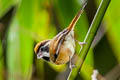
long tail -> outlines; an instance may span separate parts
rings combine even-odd
[[[85,2],[82,7],[73,19],[71,23],[70,24],[67,29],[70,31],[73,29],[74,29],[74,28],[76,24],[76,23],[80,17],[87,3]]]

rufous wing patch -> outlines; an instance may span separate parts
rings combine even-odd
[[[67,63],[70,59],[70,57],[72,54],[72,53],[69,48],[65,48],[63,44],[60,49],[59,55],[56,60],[55,63],[56,64],[58,65]]]

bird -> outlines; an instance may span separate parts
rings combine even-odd
[[[75,42],[77,41],[80,45],[81,47],[84,43],[85,45],[85,42],[81,42],[75,39],[74,36],[74,30],[75,26],[83,11],[86,5],[86,4],[85,2],[82,6],[82,7],[75,16],[67,28],[66,28],[60,32],[54,37],[52,39],[44,40],[36,44],[35,48],[34,49],[35,54],[37,55],[37,59],[42,59],[46,61],[51,62],[57,65],[66,64],[68,62],[70,62],[70,68],[72,68],[73,67],[71,61],[72,58],[75,52],[75,48],[76,46]]]

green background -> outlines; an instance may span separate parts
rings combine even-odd
[[[0,80],[6,80],[4,79],[11,80],[65,80],[65,79],[68,74],[69,70],[67,65],[66,64],[64,65],[58,66],[42,60],[37,60],[36,56],[34,53],[34,47],[37,42],[47,39],[51,39],[52,38],[59,32],[68,26],[71,21],[77,12],[81,7],[81,4],[84,2],[80,0],[0,0]],[[109,80],[116,80],[120,78],[120,64],[119,66],[120,58],[120,14],[119,5],[120,1],[118,0],[113,0],[115,1],[111,1],[106,13],[95,38],[86,58],[85,63],[83,64],[81,72],[79,77],[78,80],[91,80],[91,76],[93,72],[93,70],[98,70],[100,76],[105,78]],[[83,41],[90,25],[98,7],[100,3],[100,0],[88,0],[88,2],[83,14],[81,16],[75,28],[75,38],[80,41]],[[80,49],[79,45],[77,45],[76,50],[76,54],[79,54],[79,49]]]

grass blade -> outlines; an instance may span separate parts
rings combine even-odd
[[[93,20],[87,34],[85,38],[84,42],[86,42],[86,45],[83,46],[80,51],[80,59],[78,59],[77,64],[76,62],[77,68],[72,69],[72,70],[69,75],[68,78],[68,80],[74,80],[79,73],[79,72],[81,69],[83,63],[86,57],[90,47],[95,36],[101,22],[103,18],[109,4],[111,0],[102,0],[99,7]]]
[[[4,61],[3,57],[2,48],[1,39],[0,41],[0,80],[4,80],[4,74],[3,76],[4,72],[4,62],[3,59]]]

